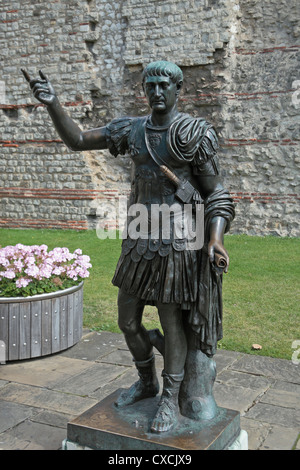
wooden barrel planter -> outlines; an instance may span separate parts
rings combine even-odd
[[[52,293],[37,295],[29,297],[12,297],[0,298],[0,343],[5,349],[5,361],[11,361],[32,358],[48,355],[67,349],[75,344],[81,339],[82,333],[83,311],[83,281],[79,285]]]

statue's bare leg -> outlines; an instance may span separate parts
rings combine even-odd
[[[118,299],[119,326],[124,335],[128,347],[133,357],[139,376],[139,380],[132,385],[129,389],[121,393],[115,404],[119,407],[126,406],[145,398],[156,396],[159,390],[159,386],[155,370],[155,362],[152,345],[151,345],[147,331],[141,324],[144,306],[144,302],[137,298],[124,292],[120,288]]]

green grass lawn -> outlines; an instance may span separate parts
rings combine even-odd
[[[230,255],[230,272],[224,276],[223,291],[224,317],[223,321],[224,337],[219,344],[220,348],[267,356],[290,359],[293,353],[292,342],[300,338],[299,323],[299,288],[300,240],[295,238],[257,237],[226,235],[225,245]],[[120,240],[99,240],[94,231],[28,230],[0,229],[0,246],[20,244],[47,244],[50,250],[56,246],[66,246],[72,251],[79,247],[90,257],[93,265],[90,277],[85,281],[84,292],[84,326],[92,329],[118,331],[116,302],[118,289],[111,285],[111,281],[120,251]],[[156,309],[146,306],[144,317],[144,323],[147,328],[153,328],[159,325]],[[262,351],[251,351],[252,343],[259,343],[262,347]]]

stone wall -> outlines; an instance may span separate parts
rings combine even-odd
[[[299,42],[298,1],[252,0],[145,0],[110,1],[98,0],[56,1],[3,0],[0,15],[0,38],[2,71],[0,82],[0,227],[47,227],[84,229],[94,227],[109,205],[121,194],[128,194],[130,163],[127,157],[113,159],[107,151],[72,152],[62,144],[53,128],[45,107],[34,101],[20,71],[21,66],[34,76],[41,68],[51,80],[62,103],[70,115],[85,129],[106,124],[114,117],[122,115],[141,115],[149,112],[140,84],[142,67],[152,60],[164,59],[173,61],[183,68],[185,81],[179,104],[182,111],[205,117],[215,125],[220,137],[220,160],[225,183],[236,201],[237,215],[231,232],[263,235],[268,234],[299,236],[299,196],[296,191],[299,184],[299,137],[300,79],[298,70]]]

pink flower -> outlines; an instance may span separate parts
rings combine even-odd
[[[50,278],[52,274],[52,266],[47,265],[43,265],[39,267],[39,272],[37,276],[38,279],[46,278]]]
[[[25,258],[25,262],[29,265],[31,265],[35,264],[35,260],[34,256],[29,256]]]
[[[0,253],[0,266],[3,265],[1,266],[5,267],[9,266],[10,263],[9,260],[4,256],[5,255]]]
[[[53,250],[49,252],[49,257],[54,261],[52,262],[56,262],[60,263],[64,261],[64,258],[63,253],[61,248],[54,248]]]
[[[22,250],[26,247],[22,244],[18,243],[19,244],[16,244],[15,248],[18,250]]]
[[[2,276],[8,279],[14,279],[15,277],[15,273],[12,269],[8,269],[8,270],[2,273]]]
[[[19,259],[15,261],[14,260],[14,265],[19,272],[21,272],[22,268],[23,268],[23,264],[21,260]]]
[[[16,286],[19,288],[26,287],[31,281],[30,279],[26,278],[18,278],[20,279],[16,280]]]
[[[78,279],[76,270],[72,269],[70,269],[67,274],[69,278],[74,279],[72,280],[76,280]]]
[[[39,268],[36,266],[32,264],[33,265],[30,265],[26,270],[25,268],[25,273],[34,278],[38,278],[37,277],[39,274]]]
[[[59,276],[60,275],[64,272],[65,268],[64,270],[64,267],[60,266],[55,266],[53,269],[52,273],[55,275]]]

